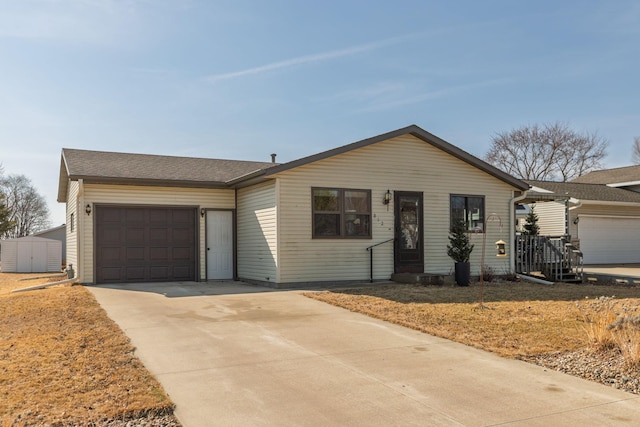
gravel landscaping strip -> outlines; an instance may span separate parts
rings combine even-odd
[[[99,421],[83,421],[85,422],[68,421],[44,422],[42,416],[34,416],[28,410],[25,414],[20,414],[12,421],[11,426],[21,426],[26,427],[30,426],[39,427],[183,427],[173,414],[149,414],[137,417],[120,417],[109,419],[103,419]]]
[[[587,349],[583,349],[576,351],[520,357],[519,359],[554,370],[611,386],[624,391],[640,395],[640,367],[630,368],[625,365],[624,360],[618,350],[600,351],[595,351]]]
[[[181,427],[181,425],[175,417],[174,415],[159,415],[153,416],[151,415],[146,417],[133,419],[128,421],[122,420],[107,420],[102,423],[94,424],[94,427]]]

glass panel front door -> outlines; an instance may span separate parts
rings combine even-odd
[[[404,192],[396,191],[394,199],[395,229],[395,273],[406,272],[424,273],[423,248],[423,194],[420,192]]]

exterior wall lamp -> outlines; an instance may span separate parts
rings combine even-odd
[[[504,240],[500,240],[496,242],[497,255],[495,256],[500,257],[506,257],[506,242],[502,241]]]
[[[201,217],[204,218],[206,211],[204,208],[201,208],[200,213]]]
[[[388,205],[390,203],[391,197],[391,193],[389,189],[388,189],[386,193],[384,194],[383,203],[384,205]]]
[[[85,209],[85,213],[88,215],[90,215],[92,211],[92,209],[91,204],[87,203],[89,204],[86,204]]]

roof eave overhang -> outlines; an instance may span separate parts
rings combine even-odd
[[[599,205],[616,206],[625,207],[623,206],[632,207],[640,207],[640,202],[629,202],[613,201],[591,200],[580,200],[581,205]]]
[[[68,169],[64,155],[64,149],[61,155],[59,177],[59,182],[57,200],[59,203],[63,203],[67,202],[67,194],[69,178],[68,173]]]
[[[68,180],[75,181],[82,179],[86,185],[87,184],[127,185],[136,186],[172,187],[191,188],[230,188],[225,182],[213,181],[195,181],[187,180],[157,179],[130,178],[112,177],[88,176],[82,175],[71,175]]]
[[[269,169],[261,169],[230,180],[225,183],[228,186],[234,188],[242,188],[263,182],[267,180],[265,176],[267,171],[273,168]]]
[[[628,182],[615,183],[605,184],[609,187],[618,188],[622,187],[635,186],[640,185],[640,181],[630,181]]]
[[[555,193],[541,193],[533,191],[529,191],[525,193],[525,198],[517,202],[521,204],[526,204],[540,202],[564,202],[568,201],[572,203],[577,203],[577,200],[569,197],[568,195],[564,195]]]

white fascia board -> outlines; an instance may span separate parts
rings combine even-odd
[[[585,217],[594,218],[607,218],[626,219],[640,219],[640,216],[619,215],[614,215],[594,214],[581,214],[580,216],[581,218]]]
[[[640,185],[640,181],[632,181],[628,182],[614,183],[606,184],[606,186],[611,187],[617,188],[622,187],[633,186]]]
[[[553,191],[550,191],[540,187],[535,186],[531,186],[531,188],[527,191],[537,193],[553,193]]]
[[[582,205],[596,205],[619,206],[640,207],[640,203],[634,202],[621,202],[611,201],[591,200],[581,200]]]

